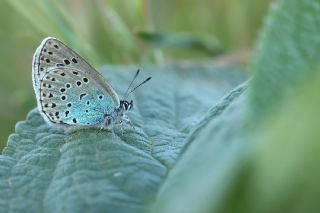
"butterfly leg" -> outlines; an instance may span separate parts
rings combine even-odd
[[[124,135],[123,122],[121,119],[119,122],[121,134],[122,137]]]
[[[111,116],[108,115],[107,117],[106,115],[105,122],[100,125],[98,133],[99,133],[103,130],[108,128],[106,127],[109,127],[112,120]]]
[[[110,128],[112,135],[112,139],[115,140],[116,138],[115,126],[113,117],[110,115],[109,114],[106,118],[106,122],[105,125],[106,127],[110,127]]]
[[[125,123],[129,123],[131,127],[132,126],[133,128],[133,126],[129,118],[125,117],[122,117],[118,122],[117,124],[119,124],[122,137],[124,134],[124,125]]]
[[[113,140],[117,139],[116,138],[116,135],[114,123],[112,122],[110,123],[111,127],[112,139]]]
[[[122,122],[123,121],[127,123],[135,130],[136,130],[133,124],[129,118],[125,116],[122,118]]]
[[[104,128],[104,127],[105,126],[101,125],[98,131],[98,133],[101,133]]]

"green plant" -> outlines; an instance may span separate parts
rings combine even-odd
[[[317,92],[319,88],[318,60],[320,41],[318,37],[320,33],[319,22],[320,3],[316,0],[279,0],[273,7],[267,19],[252,60],[250,69],[254,72],[254,78],[245,83],[246,74],[239,69],[229,67],[221,68],[206,64],[181,64],[162,66],[151,66],[144,69],[144,74],[153,76],[153,83],[146,85],[144,90],[139,90],[135,97],[136,108],[130,115],[137,129],[126,127],[125,134],[113,135],[109,132],[90,129],[65,135],[47,125],[36,110],[30,112],[26,121],[17,124],[16,133],[10,136],[8,144],[0,158],[0,190],[7,193],[0,193],[0,211],[27,212],[230,212],[318,212],[319,182],[318,170],[319,132],[318,108],[320,101]],[[136,67],[105,66],[99,70],[111,80],[117,91],[121,91],[122,87],[129,79]]]

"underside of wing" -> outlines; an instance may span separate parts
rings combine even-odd
[[[94,77],[84,71],[73,68],[62,67],[53,69],[47,71],[39,81],[39,94],[38,105],[39,109],[46,119],[52,123],[57,124],[69,125],[88,126],[101,124],[104,120],[105,116],[112,113],[118,104],[114,99],[99,83]]]
[[[79,55],[74,51],[60,41],[54,38],[49,37],[44,39],[34,54],[32,67],[33,75],[33,84],[36,95],[38,100],[40,97],[39,92],[39,88],[40,80],[44,79],[44,76],[51,70],[61,68],[68,68],[80,70],[84,73],[91,76],[96,79],[96,83],[104,89],[112,98],[115,102],[119,102],[119,98],[109,83],[90,65]]]

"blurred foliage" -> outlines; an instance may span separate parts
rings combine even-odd
[[[267,120],[262,126],[262,128],[255,132],[254,142],[258,145],[251,153],[247,163],[243,166],[241,171],[235,182],[232,186],[224,200],[221,209],[217,212],[259,212],[263,213],[272,212],[318,212],[319,206],[319,199],[320,185],[318,182],[320,175],[318,168],[320,161],[319,154],[320,150],[319,135],[320,118],[318,113],[319,111],[320,97],[317,92],[320,87],[320,81],[319,70],[312,70],[319,73],[312,74],[306,79],[308,83],[296,87],[294,95],[286,99],[286,101],[279,105],[277,111],[269,116]]]
[[[286,100],[284,97],[295,95],[294,91],[296,87],[318,69],[319,64],[320,46],[319,34],[320,32],[318,23],[320,23],[319,8],[313,0],[306,1],[281,1],[273,6],[265,23],[265,29],[259,39],[256,53],[253,57],[253,62],[251,68],[257,73],[252,81],[253,87],[251,95],[252,112],[253,124],[254,125],[270,115],[269,113],[277,110],[279,104]]]
[[[137,31],[137,35],[145,41],[150,43],[157,47],[163,48],[168,47],[166,48],[185,49],[190,49],[202,51],[202,52],[212,56],[216,55],[221,54],[222,50],[222,49],[217,42],[209,38],[202,38],[186,35],[180,34],[182,35],[170,35],[162,33],[151,32],[141,31]]]
[[[158,1],[136,0],[127,1],[111,0],[58,0],[54,1],[46,0],[8,0],[0,2],[0,31],[1,42],[0,57],[0,67],[1,71],[0,86],[0,150],[6,142],[9,133],[13,132],[15,123],[19,120],[24,119],[27,112],[36,106],[31,83],[31,64],[33,53],[44,37],[51,36],[59,38],[77,51],[96,67],[103,64],[163,63],[180,59],[193,58],[212,58],[212,53],[205,48],[208,44],[211,49],[222,48],[229,53],[242,49],[250,49],[252,45],[271,0],[245,0],[241,1],[231,0],[222,1],[202,0],[195,2],[191,0],[180,0],[174,1],[164,0]],[[153,45],[161,40],[156,39],[152,42],[137,32],[151,32],[167,35],[169,39],[175,37],[179,43],[179,36],[182,34],[190,38],[195,45],[190,45],[182,49],[174,45]]]

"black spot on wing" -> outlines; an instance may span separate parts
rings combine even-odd
[[[86,93],[82,93],[83,94],[80,94],[79,98],[81,101],[83,97],[87,95]]]

